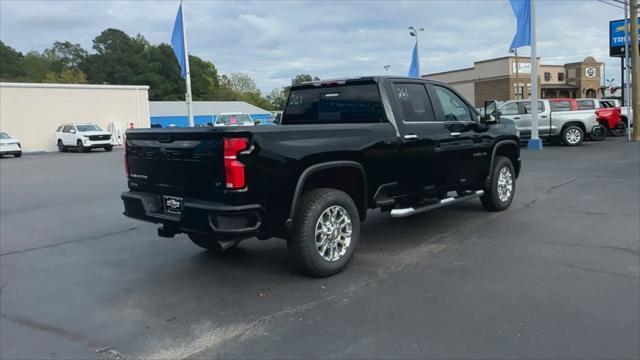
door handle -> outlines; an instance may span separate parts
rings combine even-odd
[[[461,135],[461,133],[459,132],[451,132],[450,135],[456,137]]]
[[[414,134],[406,134],[408,135],[404,135],[404,139],[407,140],[414,140],[418,139],[418,135]]]
[[[516,120],[520,120],[520,117],[515,117],[512,119]]]
[[[541,116],[539,117],[545,119],[548,117],[545,115]]]

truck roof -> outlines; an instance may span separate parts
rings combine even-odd
[[[385,80],[420,80],[426,83],[443,83],[443,82],[436,80],[421,78],[415,78],[399,76],[382,75],[378,76],[367,76],[343,78],[327,79],[323,79],[323,80],[306,82],[292,86],[292,89],[315,87],[334,85],[358,84],[361,83],[377,83],[381,82]]]

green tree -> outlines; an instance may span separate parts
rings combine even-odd
[[[147,41],[140,35],[134,38],[129,36],[120,30],[114,29],[108,29],[104,31],[93,40],[93,48],[96,53],[89,55],[81,65],[81,70],[86,73],[90,82],[99,84],[103,83],[114,84],[135,84],[139,76],[145,73],[145,68],[149,67],[145,60],[145,51],[149,45]]]
[[[265,100],[269,103],[271,110],[283,110],[285,106],[288,96],[288,88],[276,88],[272,89],[270,93],[266,95]]]
[[[240,93],[249,92],[257,92],[258,88],[256,84],[254,79],[252,79],[249,75],[242,73],[235,73],[230,75],[230,82],[231,88],[235,91]]]
[[[0,80],[7,81],[15,81],[24,75],[24,72],[21,66],[23,58],[23,54],[8,46],[4,44],[4,42],[0,41]]]
[[[54,62],[59,62],[64,68],[71,69],[79,69],[80,64],[87,58],[88,52],[82,48],[80,44],[76,44],[66,41],[63,42],[55,41],[52,47],[44,50],[43,54]]]
[[[309,74],[298,74],[291,80],[291,84],[292,86],[301,84],[301,83],[314,81],[318,81],[321,79],[316,76],[315,77]]]

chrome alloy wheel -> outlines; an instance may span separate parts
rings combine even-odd
[[[341,257],[345,255],[351,243],[352,233],[352,224],[351,217],[344,207],[336,205],[333,205],[323,211],[318,220],[316,225],[315,236],[316,247],[319,254],[327,261],[331,262],[338,261]]]
[[[575,128],[571,128],[566,132],[565,137],[566,141],[570,144],[573,145],[577,144],[581,141],[582,135],[582,134],[580,130]]]
[[[513,190],[513,175],[511,171],[508,167],[505,166],[500,169],[497,184],[498,197],[501,202],[507,202],[510,198],[512,194]]]

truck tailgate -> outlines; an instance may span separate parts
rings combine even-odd
[[[171,132],[150,130],[146,132],[128,132],[126,144],[127,148],[125,155],[128,169],[130,187],[135,190],[160,193],[167,195],[186,196],[211,197],[218,190],[224,188],[225,182],[223,151],[223,139],[221,133],[196,131],[192,132]]]

